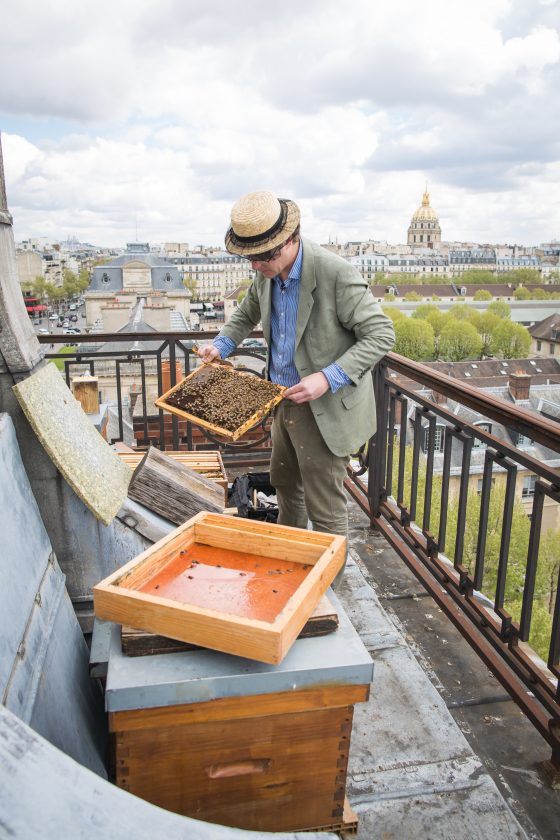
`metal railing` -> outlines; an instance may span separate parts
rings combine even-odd
[[[374,372],[378,414],[378,432],[360,457],[361,467],[349,471],[348,490],[391,545],[486,664],[552,748],[552,766],[560,772],[560,588],[558,571],[560,556],[543,558],[543,545],[548,539],[554,553],[560,520],[560,427],[559,423],[390,352]],[[537,577],[544,562],[549,574],[546,598],[536,590]],[[543,516],[546,508],[552,528],[545,533]],[[535,611],[544,620],[536,627]]]
[[[390,352],[373,372],[379,430],[359,456],[359,468],[350,468],[346,486],[351,495],[452,621],[552,748],[552,766],[560,772],[560,608],[558,563],[551,566],[545,639],[533,642],[536,609],[543,613],[542,593],[535,587],[540,573],[544,513],[553,514],[559,524],[560,482],[560,424]],[[109,366],[104,375],[115,375],[120,440],[129,406],[123,390],[123,369],[135,365],[140,385],[134,420],[139,446],[156,445],[163,449],[221,448],[226,464],[267,464],[269,457],[269,427],[265,420],[251,438],[235,444],[203,434],[189,423],[154,408],[148,396],[150,376],[158,395],[164,391],[163,362],[169,362],[169,388],[194,368],[192,342],[211,339],[215,332],[188,333],[110,334],[39,337],[42,344],[76,343],[63,358],[48,352],[47,358],[62,358],[67,382],[84,367],[93,374]],[[260,376],[264,366],[264,350],[242,347],[236,354]],[[523,504],[526,510],[520,510],[520,475],[529,479]],[[520,568],[520,543],[525,555]],[[496,518],[496,499],[501,507]],[[518,538],[520,526],[525,540]]]
[[[225,463],[237,465],[267,463],[269,459],[270,441],[270,418],[264,418],[243,440],[234,442],[216,436],[174,415],[167,414],[153,404],[153,400],[194,370],[199,361],[193,345],[213,338],[218,332],[208,330],[195,332],[88,334],[39,336],[40,343],[53,346],[44,358],[56,362],[63,367],[65,379],[70,388],[72,378],[85,372],[100,377],[100,388],[107,379],[114,382],[115,400],[109,400],[117,412],[118,434],[111,437],[110,443],[123,439],[125,423],[132,423],[137,447],[142,448],[154,445],[161,449],[221,449]],[[263,376],[266,352],[264,347],[240,347],[230,356],[237,368]],[[253,337],[262,339],[262,333],[254,332]],[[65,355],[58,354],[61,346],[65,348]],[[129,384],[127,392],[125,379]]]

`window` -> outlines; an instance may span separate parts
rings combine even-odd
[[[555,353],[555,344],[551,343],[550,343],[549,347],[549,351],[550,355],[554,355]]]
[[[539,339],[538,341],[537,339],[536,346],[537,351],[540,351],[542,347],[542,343]]]
[[[444,448],[444,426],[435,426],[434,443],[434,452],[442,452]],[[430,440],[430,432],[429,427],[424,427],[424,433],[423,448],[424,452],[428,452]]]
[[[529,498],[534,496],[535,488],[537,477],[536,475],[530,475],[523,478],[522,494],[522,498]]]
[[[532,440],[529,438],[520,433],[517,434],[517,438],[516,445],[519,446],[529,446],[532,444]]]
[[[477,429],[479,429],[484,432],[491,433],[492,429],[491,423],[476,423],[475,425]],[[487,445],[486,443],[479,439],[474,436],[473,443],[473,448],[479,448]]]
[[[477,484],[477,495],[481,495],[482,494],[483,486],[483,479],[478,479]],[[493,488],[495,485],[495,478],[491,478],[491,487]]]

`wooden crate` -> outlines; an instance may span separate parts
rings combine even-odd
[[[227,504],[228,480],[220,451],[173,451],[165,450],[165,454],[196,472],[215,482],[224,488],[224,498]],[[143,451],[124,451],[117,449],[117,454],[133,471],[138,465],[146,453]]]
[[[233,431],[222,427],[172,405],[168,401],[169,397],[179,391],[185,382],[191,382],[195,380],[204,381],[212,370],[220,370],[226,375],[232,377],[251,377],[254,381],[256,377],[252,374],[236,370],[228,366],[210,363],[198,368],[153,402],[155,406],[176,415],[227,439],[235,441],[243,435],[270,413],[274,406],[280,402],[286,389],[281,386],[277,386],[277,395],[263,403],[249,418]],[[227,388],[218,396],[224,401],[228,399]]]
[[[100,618],[205,647],[273,664],[280,663],[346,559],[346,538],[339,536],[204,512],[195,516],[93,588],[95,613]]]
[[[114,712],[109,714],[109,725],[113,747],[115,781],[118,786],[162,808],[213,823],[260,831],[290,831],[322,829],[355,831],[356,819],[349,811],[345,793],[354,703],[367,701],[370,685],[345,685],[331,684],[289,692],[226,698],[191,704]]]

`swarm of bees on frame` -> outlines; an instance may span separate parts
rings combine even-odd
[[[185,381],[171,394],[166,398],[166,402],[200,419],[231,432],[235,431],[277,396],[283,390],[276,384],[263,380],[256,376],[239,374],[228,368],[219,366],[211,369],[206,368],[204,377],[194,377]]]

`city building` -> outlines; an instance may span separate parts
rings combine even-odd
[[[253,277],[254,273],[249,263],[242,258],[222,250],[210,250],[205,253],[192,253],[169,256],[169,262],[175,266],[180,273],[184,282],[193,291],[193,298],[203,301],[219,301],[224,300],[226,296],[240,285],[242,281]]]
[[[86,306],[86,328],[102,327],[107,332],[116,332],[128,323],[133,309],[141,297],[144,302],[144,320],[155,329],[162,331],[170,331],[172,314],[175,310],[182,315],[188,326],[190,292],[185,289],[180,272],[169,261],[153,255],[147,243],[133,243],[127,245],[125,254],[94,268],[91,283],[85,296]]]
[[[441,243],[441,229],[438,216],[436,212],[430,205],[430,198],[427,188],[423,195],[421,206],[414,212],[408,229],[407,240],[407,244],[414,248],[423,248],[438,249]]]
[[[555,357],[560,359],[560,313],[555,313],[529,328],[529,332],[532,340],[531,347],[531,354],[535,356],[544,357]]]

